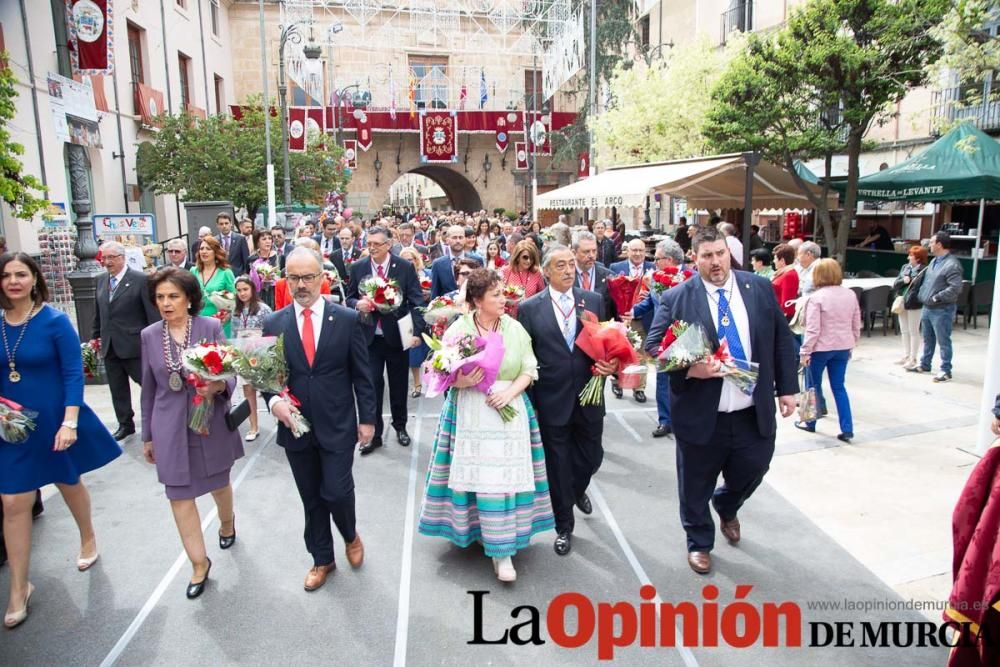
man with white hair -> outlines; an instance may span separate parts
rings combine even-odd
[[[799,278],[800,295],[805,296],[810,294],[815,290],[812,275],[817,260],[821,258],[821,250],[818,244],[811,241],[807,241],[802,243],[797,252],[797,258]]]
[[[178,238],[169,240],[165,245],[166,259],[166,266],[172,266],[188,272],[193,265],[188,259],[187,250],[184,242]]]
[[[627,259],[622,261],[613,263],[609,268],[612,274],[628,276],[628,277],[640,279],[654,269],[654,264],[646,259],[646,249],[645,242],[640,239],[633,239],[627,243]],[[646,403],[645,388],[645,379],[643,379],[641,386],[633,391],[633,396],[638,403]],[[612,386],[612,391],[617,398],[622,398],[623,392],[613,377]]]
[[[740,270],[745,263],[743,244],[737,236],[737,229],[732,223],[724,222],[719,224],[720,231],[724,234],[727,246],[736,264],[735,269]]]
[[[113,436],[120,441],[135,433],[134,415],[129,378],[141,385],[141,352],[140,331],[148,325],[161,319],[150,299],[145,272],[127,267],[124,245],[110,240],[102,245],[102,261],[107,272],[98,276],[96,288],[96,307],[90,338],[100,340],[100,354],[103,358],[114,410],[119,425]]]
[[[190,249],[190,256],[197,257],[197,252],[203,238],[211,234],[211,229],[207,226],[203,226],[199,228],[196,240],[192,242]]]

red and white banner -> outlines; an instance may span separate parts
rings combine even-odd
[[[344,139],[344,157],[347,161],[348,168],[353,169],[357,169],[357,141],[352,139]]]
[[[373,142],[371,127],[371,121],[366,110],[362,109],[356,109],[353,111],[354,117],[354,124],[357,130],[357,142],[358,148],[367,152],[371,147]]]
[[[516,160],[514,170],[528,170],[528,156],[526,142],[514,142]]]
[[[65,0],[65,4],[68,44],[73,72],[88,75],[100,75],[111,74],[114,69],[114,48],[113,29],[114,23],[113,0]]]
[[[508,120],[503,116],[498,116],[496,120],[496,145],[497,149],[500,153],[504,153],[507,150],[509,142]]]
[[[540,115],[531,120],[529,116],[529,130],[527,133],[527,139],[533,154],[545,156],[551,155],[551,117],[547,115],[544,116]],[[533,139],[533,131],[537,131],[540,137],[539,145],[535,146]]]
[[[306,126],[307,148],[310,141],[315,142],[315,145],[320,146],[326,145],[323,142],[325,135],[325,108],[321,107],[311,107],[307,109]]]
[[[136,89],[135,93],[139,104],[140,115],[144,126],[155,126],[159,125],[158,116],[166,112],[167,110],[164,104],[163,93],[141,83],[136,83]]]
[[[458,161],[457,148],[457,113],[453,111],[422,110],[420,114],[420,145],[421,161],[425,163],[443,162],[452,163]]]
[[[590,161],[589,152],[580,152],[578,159],[578,170],[577,175],[578,179],[583,179],[589,177]]]
[[[300,107],[292,107],[288,109],[288,129],[289,151],[302,152],[306,150],[306,108]]]

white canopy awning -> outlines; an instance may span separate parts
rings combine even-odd
[[[743,154],[726,155],[626,167],[617,167],[538,196],[536,205],[540,209],[561,209],[623,207],[644,208],[648,196],[660,194],[684,198],[690,208],[720,209],[725,208],[743,208],[744,200],[746,163]],[[753,208],[812,208],[812,204],[785,169],[761,160],[755,167],[752,197]],[[822,187],[809,184],[818,197]],[[830,196],[830,205],[836,205],[836,195],[834,191]]]

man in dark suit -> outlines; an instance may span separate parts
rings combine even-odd
[[[338,233],[339,247],[330,255],[329,260],[337,270],[342,280],[346,282],[350,282],[350,269],[354,262],[361,257],[361,250],[357,247],[352,230],[345,226]]]
[[[409,447],[411,440],[406,430],[407,416],[409,348],[421,345],[417,332],[423,331],[424,323],[419,309],[423,304],[423,293],[413,265],[389,252],[391,242],[387,229],[375,226],[368,230],[367,237],[368,258],[355,262],[351,268],[346,298],[348,306],[366,314],[364,328],[377,406],[374,437],[360,449],[361,456],[367,455],[383,445],[382,439],[384,427],[381,410],[385,387],[384,374],[388,376],[389,400],[393,427],[400,445]],[[396,282],[401,299],[400,305],[392,312],[382,313],[375,309],[373,302],[360,292],[360,285],[372,275]],[[398,322],[408,315],[412,318],[412,337],[404,346]]]
[[[327,218],[323,224],[322,232],[313,237],[316,242],[320,245],[320,251],[325,259],[330,257],[336,249],[340,247],[337,235],[343,225],[343,218],[339,216],[335,218]]]
[[[599,468],[603,459],[602,433],[605,410],[603,405],[581,407],[578,396],[592,376],[591,367],[604,376],[616,371],[614,366],[592,360],[573,344],[582,329],[579,319],[585,309],[597,317],[604,309],[600,294],[573,287],[576,271],[571,249],[556,245],[548,251],[543,261],[543,269],[550,287],[520,303],[517,319],[531,336],[534,353],[538,361],[539,378],[529,392],[537,412],[557,532],[554,548],[558,555],[567,555],[571,549],[571,538],[574,528],[574,505],[587,515],[593,510],[586,492],[592,476]]]
[[[283,227],[279,225],[275,225],[270,228],[272,236],[274,249],[282,259],[282,264],[287,260],[287,256],[295,247],[294,243],[286,240],[286,233]]]
[[[677,446],[677,468],[681,521],[687,534],[688,562],[693,571],[703,574],[711,570],[710,552],[714,545],[714,524],[709,507],[710,502],[719,515],[721,532],[732,545],[740,540],[739,510],[763,479],[774,453],[776,426],[774,398],[777,394],[782,417],[793,414],[797,389],[797,363],[794,340],[768,281],[750,273],[731,270],[731,256],[724,235],[714,227],[707,227],[698,231],[692,245],[699,275],[664,293],[645,346],[652,355],[656,353],[667,328],[676,319],[703,326],[714,349],[725,338],[733,358],[759,363],[758,381],[751,396],[745,394],[733,383],[725,380],[725,371],[715,359],[670,374],[670,409]],[[724,483],[716,489],[719,473]]]
[[[189,271],[194,265],[189,259],[185,242],[179,238],[168,240],[165,245],[165,255],[166,259],[165,266],[172,266],[180,269],[184,271]]]
[[[121,441],[135,432],[134,418],[129,378],[141,385],[141,354],[140,333],[147,325],[160,319],[158,311],[150,301],[145,273],[127,267],[124,247],[118,242],[110,241],[102,245],[102,260],[107,272],[98,276],[96,288],[96,308],[90,339],[101,339],[100,353],[104,360],[113,406],[119,425],[114,434],[115,439]]]
[[[428,252],[431,262],[435,261],[443,256],[449,256],[451,251],[448,241],[447,234],[449,226],[441,223],[436,229],[436,237],[438,241],[431,245]]]
[[[228,255],[230,267],[236,277],[247,274],[249,268],[249,248],[245,237],[233,230],[233,222],[230,214],[226,212],[220,212],[216,218],[216,223],[219,233],[217,238]]]
[[[576,264],[576,275],[574,283],[574,287],[596,292],[601,295],[604,305],[604,311],[599,314],[602,321],[610,320],[616,317],[615,305],[608,292],[607,279],[611,274],[608,269],[597,263],[597,241],[594,234],[585,231],[577,234],[573,244],[573,248]]]
[[[613,263],[608,267],[612,274],[629,276],[630,277],[641,277],[654,268],[652,261],[646,260],[646,247],[644,242],[639,239],[632,239],[627,246],[627,259]]]
[[[412,223],[407,222],[399,225],[396,229],[396,241],[393,245],[391,251],[393,255],[399,255],[404,248],[411,248],[423,256],[427,254],[428,250],[424,245],[415,243],[415,229]]]
[[[610,267],[610,265],[616,261],[616,257],[614,241],[606,236],[606,231],[608,222],[602,221],[598,221],[594,223],[593,232],[597,242],[597,261],[605,267]]]
[[[279,422],[277,444],[285,450],[305,512],[305,544],[315,562],[304,581],[305,591],[314,591],[323,585],[334,566],[334,554],[331,517],[346,544],[346,556],[352,567],[358,568],[364,560],[364,546],[356,529],[355,492],[352,470],[355,444],[369,442],[373,436],[377,405],[368,363],[368,354],[364,331],[355,312],[321,298],[322,260],[317,252],[299,247],[288,254],[287,278],[295,302],[266,318],[263,331],[266,336],[284,335],[284,351],[289,368],[288,389],[300,404],[296,407],[283,395],[264,394],[272,413]],[[300,412],[310,424],[310,431],[297,439],[292,429],[292,410]]]
[[[434,261],[431,266],[432,285],[431,290],[431,299],[453,291],[457,289],[457,285],[454,273],[454,264],[458,259],[467,258],[476,261],[480,267],[484,265],[483,258],[477,254],[466,250],[466,237],[465,232],[466,228],[461,225],[452,225],[447,230],[447,240],[448,248],[447,253]]]

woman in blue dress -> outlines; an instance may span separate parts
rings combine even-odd
[[[17,627],[27,618],[29,601],[34,588],[28,580],[32,525],[32,511],[36,489],[55,482],[78,526],[81,542],[77,565],[80,572],[89,569],[99,556],[91,515],[90,497],[80,475],[104,466],[122,453],[120,447],[92,410],[83,401],[84,380],[79,338],[66,314],[46,304],[50,294],[36,262],[23,252],[0,256],[0,308],[4,308],[0,322],[0,368],[0,396],[37,413],[36,426],[24,442],[13,444],[0,440],[0,495],[4,511],[4,536],[10,567],[10,596],[3,622],[7,628]]]

